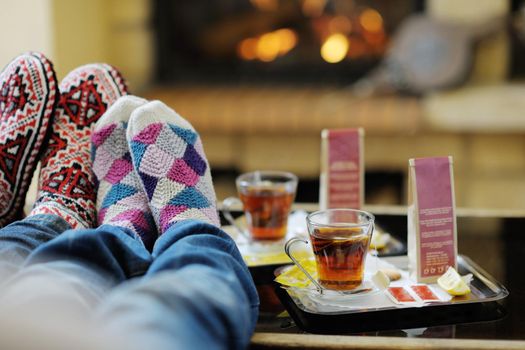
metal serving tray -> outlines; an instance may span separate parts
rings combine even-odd
[[[471,293],[466,296],[453,298],[450,302],[428,304],[422,307],[411,307],[399,308],[394,305],[377,307],[372,306],[354,307],[347,309],[341,307],[324,312],[319,311],[301,303],[300,298],[295,297],[292,291],[286,290],[276,283],[275,291],[280,300],[296,323],[302,330],[312,333],[339,334],[391,329],[401,329],[492,320],[505,316],[505,311],[500,302],[510,294],[507,289],[467,257],[459,255],[458,260],[458,272],[463,275],[470,273],[474,276],[471,285]],[[406,256],[396,256],[383,258],[401,270],[407,270],[408,259]]]

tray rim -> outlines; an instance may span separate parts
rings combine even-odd
[[[481,299],[471,300],[463,300],[459,299],[451,302],[429,303],[420,307],[413,307],[409,306],[403,307],[397,307],[394,305],[386,307],[382,307],[362,309],[356,308],[345,310],[325,312],[318,312],[305,308],[302,303],[298,304],[290,293],[289,289],[285,288],[276,282],[278,288],[281,288],[288,296],[291,302],[295,304],[301,311],[310,314],[328,316],[350,315],[357,314],[379,312],[384,312],[407,309],[422,309],[432,307],[456,306],[495,302],[503,300],[510,294],[506,287],[489,274],[471,259],[464,255],[458,254],[458,263],[466,264],[467,270],[471,273],[493,291],[497,293],[493,296]],[[405,254],[401,256],[385,257],[386,258],[402,259],[404,258],[409,259]],[[498,288],[498,291],[493,290]]]

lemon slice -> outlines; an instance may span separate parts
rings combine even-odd
[[[381,249],[385,248],[387,244],[390,239],[390,234],[386,233],[379,232],[379,230],[375,230],[372,235],[372,237],[370,243],[370,248],[375,249]]]
[[[308,286],[311,282],[305,274],[295,265],[278,276],[275,281],[281,284],[286,286],[304,288]],[[300,261],[300,263],[303,267],[313,278],[317,278],[317,273],[315,260],[305,259]]]
[[[438,278],[437,283],[444,290],[451,295],[456,296],[465,295],[470,293],[470,289],[468,285],[453,267],[449,267],[447,271],[440,277]]]

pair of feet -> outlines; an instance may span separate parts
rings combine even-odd
[[[93,169],[99,182],[97,201],[99,223],[128,228],[140,236],[147,248],[151,248],[158,235],[164,233],[171,225],[182,220],[195,219],[219,226],[219,220],[215,205],[216,200],[211,178],[210,169],[206,159],[200,138],[191,125],[174,111],[158,100],[152,102],[133,96],[124,96],[112,105],[97,123],[92,137],[93,151]]]
[[[151,245],[158,233],[162,233],[179,218],[198,218],[216,224],[215,199],[208,167],[199,138],[189,123],[163,104],[126,96],[116,105],[118,99],[128,94],[126,84],[118,71],[106,64],[93,64],[80,67],[68,74],[59,86],[51,62],[40,53],[29,53],[17,57],[0,74],[0,227],[23,217],[23,206],[31,178],[38,162],[41,161],[38,196],[30,215],[53,214],[62,217],[74,228],[85,228],[107,223],[130,228]],[[91,145],[92,130],[97,122],[93,155],[99,182],[93,173]],[[206,199],[207,207],[200,200],[201,196]],[[97,199],[96,182],[100,183]],[[133,113],[142,116],[130,118]],[[98,223],[96,216],[97,208],[99,212]],[[115,103],[114,109],[106,110]]]
[[[39,176],[39,193],[32,214],[59,214],[74,227],[91,227],[96,223],[95,206],[96,191],[94,185],[95,179],[91,169],[90,140],[92,127],[112,103],[127,93],[125,82],[117,70],[107,64],[91,64],[76,69],[66,76],[59,85],[51,62],[43,54],[31,52],[17,57],[0,73],[0,228],[24,216],[23,209],[28,188],[37,164],[41,161],[41,170]]]

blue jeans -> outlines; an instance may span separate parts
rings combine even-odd
[[[101,328],[109,338],[119,339],[138,348],[165,349],[242,349],[248,345],[258,316],[258,297],[249,272],[231,238],[218,228],[203,222],[190,220],[175,224],[157,240],[151,253],[147,251],[140,239],[129,230],[104,224],[97,229],[68,230],[68,224],[60,218],[52,215],[36,215],[7,226],[0,230],[0,270],[12,275],[3,281],[0,303],[4,309],[13,308],[17,313],[39,310],[39,315],[67,315],[77,318],[81,315],[88,315],[89,323]]]

